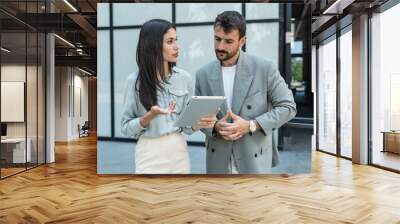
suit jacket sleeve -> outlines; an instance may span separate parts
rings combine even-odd
[[[288,87],[277,68],[274,66],[270,66],[269,70],[268,68],[267,79],[268,103],[271,103],[273,109],[257,117],[256,120],[261,127],[265,135],[271,134],[275,129],[280,127],[287,122],[293,118],[297,113],[296,109],[296,105],[294,101],[292,92]]]

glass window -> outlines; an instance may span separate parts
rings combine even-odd
[[[26,72],[27,68],[26,63],[27,50],[26,45],[26,32],[19,32],[17,33],[2,33],[1,36],[1,80],[1,106],[0,106],[2,117],[1,115],[2,135],[11,143],[7,144],[1,144],[0,148],[1,152],[1,176],[2,178],[25,170],[26,162],[31,162],[31,153],[30,149],[31,141],[26,141],[26,125],[25,112],[26,108],[25,103],[26,79]],[[10,110],[11,107],[15,109]],[[3,96],[9,96],[6,98]]]
[[[213,26],[198,26],[196,27],[181,27],[177,28],[179,44],[181,48],[180,52],[180,56],[178,60],[177,66],[189,72],[192,76],[195,82],[195,75],[197,70],[201,67],[213,60],[216,60],[214,49],[213,34]],[[202,132],[197,132],[192,135],[187,136],[188,141],[204,142],[205,137]]]
[[[27,166],[32,167],[37,165],[38,140],[37,137],[37,119],[38,93],[37,83],[38,79],[38,70],[37,66],[38,60],[37,52],[38,40],[38,36],[36,32],[28,32],[27,35],[27,47],[28,51],[27,60],[27,78],[26,83],[27,109],[27,143],[28,153],[30,150]]]
[[[133,4],[127,3],[119,3],[117,4],[113,4],[113,20],[114,26],[126,26],[141,25],[145,22],[151,19],[157,18],[172,21],[172,11],[170,3],[137,3]],[[158,12],[156,16],[154,12]]]
[[[241,3],[177,3],[176,6],[176,23],[183,23],[206,22],[214,22],[217,15],[221,13],[226,10],[233,10],[241,12]]]
[[[177,65],[183,69],[187,71],[195,78],[195,74],[198,69],[212,60],[216,60],[214,48],[213,33],[213,26],[197,26],[195,27],[178,27],[177,32],[178,37],[178,41],[180,48],[180,54]]]
[[[45,107],[45,88],[46,84],[45,73],[45,66],[46,54],[45,49],[46,39],[45,34],[39,32],[38,51],[38,160],[38,164],[42,164],[45,163],[46,150],[45,147],[45,119],[46,119],[45,112],[46,108]]]
[[[279,3],[247,3],[246,6],[246,19],[250,20],[255,19],[278,19],[279,17]]]
[[[318,125],[318,146],[320,150],[326,151],[332,153],[336,153],[336,81],[336,41],[335,39],[323,45],[318,48],[318,91],[317,89],[318,97]]]
[[[97,26],[100,27],[105,27],[110,26],[109,21],[109,3],[98,3],[97,6]]]
[[[399,4],[383,12],[373,16],[371,20],[372,37],[371,38],[372,44],[371,55],[372,63],[371,86],[372,90],[371,101],[371,119],[372,123],[371,127],[372,139],[372,163],[398,170],[400,170],[400,107],[399,103],[400,87],[400,71],[398,59],[398,52],[400,52],[400,46],[397,41],[400,39],[400,33],[393,27],[397,27],[400,20],[400,6]]]
[[[291,54],[302,54],[303,52],[303,42],[301,41],[295,41],[291,43]]]
[[[139,33],[140,29],[130,29],[128,30],[115,30],[114,33],[114,105],[115,111],[114,109],[115,127],[114,125],[115,136],[120,137],[127,137],[122,134],[121,129],[121,117],[123,110],[123,97],[125,88],[126,80],[131,73],[138,70],[136,60],[136,49],[138,41]]]
[[[301,57],[292,57],[291,60],[291,68],[292,80],[290,86],[293,92],[294,97],[295,97],[299,95],[304,95],[305,88],[303,76],[303,58]]]
[[[279,23],[251,23],[247,25],[247,38],[246,51],[251,54],[265,58],[272,61],[276,65],[278,65],[279,43]]]
[[[340,96],[340,102],[341,140],[341,145],[340,149],[343,156],[350,158],[352,157],[352,34],[351,30],[342,35],[340,38]]]
[[[98,122],[97,126],[98,128],[97,132],[98,136],[111,136],[111,109],[110,90],[111,92],[110,83],[110,60],[109,56],[110,54],[110,50],[109,31],[97,31],[97,54],[102,56],[97,58],[97,72],[98,76],[97,81],[97,97],[100,99],[97,104],[97,110]]]

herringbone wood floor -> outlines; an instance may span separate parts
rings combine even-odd
[[[352,165],[350,161],[340,159],[318,152],[313,152],[313,173],[301,175],[259,176],[174,176],[97,176],[96,171],[96,139],[92,137],[66,144],[56,144],[56,163],[40,167],[7,179],[0,181],[0,223],[180,223],[374,223],[400,223],[400,175],[368,166]]]

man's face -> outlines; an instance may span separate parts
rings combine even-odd
[[[222,62],[222,61],[226,61],[230,59],[235,56],[244,44],[246,39],[245,37],[239,38],[239,30],[237,29],[230,30],[230,31],[226,33],[221,26],[216,26],[214,29],[214,45],[217,58]]]

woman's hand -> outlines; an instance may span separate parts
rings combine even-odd
[[[167,108],[162,108],[156,105],[151,107],[151,108],[150,112],[155,116],[161,114],[167,114],[176,113],[176,102],[172,100],[169,103],[169,107]]]
[[[170,101],[169,106],[168,108],[161,108],[161,107],[156,105],[151,107],[151,108],[145,115],[141,117],[140,121],[140,125],[143,127],[147,127],[151,120],[155,118],[158,115],[163,114],[167,114],[176,113],[176,102],[174,101]]]
[[[152,106],[149,112],[153,115],[154,118],[156,115],[163,114],[170,114],[170,110],[166,108],[162,108],[158,106]]]

